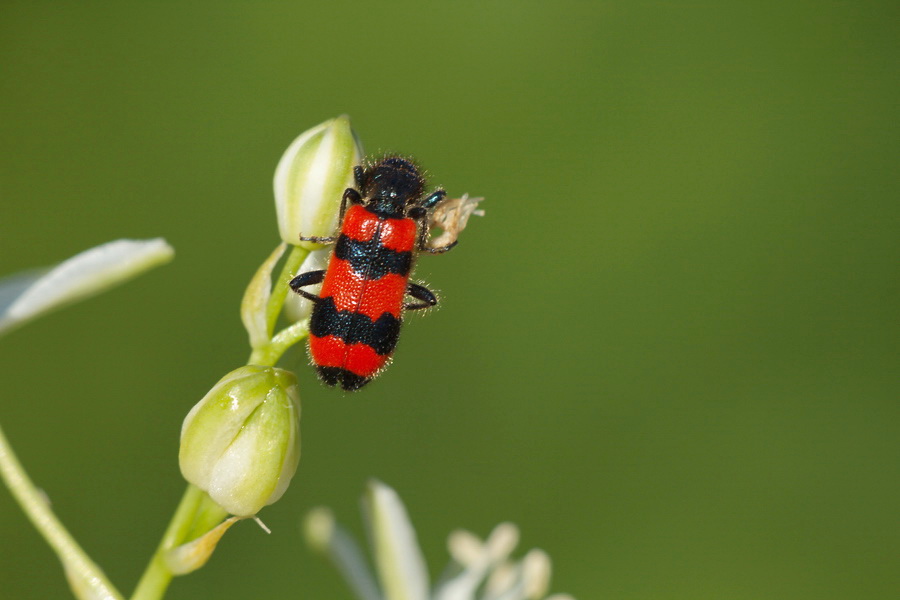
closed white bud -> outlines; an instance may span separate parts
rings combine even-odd
[[[237,369],[220,380],[200,402],[194,406],[185,419],[182,429],[179,462],[185,479],[207,493],[214,501],[231,514],[243,517],[255,515],[261,508],[276,501],[282,496],[295,472],[300,456],[299,414],[300,408],[296,378],[291,372],[275,368],[250,365]]]
[[[353,186],[353,167],[360,163],[363,155],[361,145],[351,128],[349,116],[343,115],[319,125],[303,133],[291,143],[278,164],[274,179],[274,190],[280,237],[287,243],[313,249],[320,247],[312,242],[300,242],[300,236],[330,237],[336,228],[341,199],[346,188]]]

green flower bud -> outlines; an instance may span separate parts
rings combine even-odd
[[[206,492],[215,502],[230,513],[240,517],[253,516],[264,506],[275,502],[282,496],[295,472],[299,459],[299,423],[300,405],[295,375],[287,371],[271,367],[245,366],[233,371],[220,380],[201,401],[194,406],[183,422],[179,458],[182,474],[189,482]]]
[[[299,245],[312,249],[321,247],[313,243],[300,241],[300,236],[328,237],[332,235],[336,227],[340,204],[344,190],[353,185],[353,167],[361,162],[362,148],[350,126],[349,116],[344,115],[323,123],[307,131],[294,140],[282,157],[276,169],[274,180],[274,188],[277,216],[281,238],[288,244]]]

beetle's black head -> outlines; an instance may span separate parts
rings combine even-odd
[[[425,179],[416,165],[408,159],[396,156],[387,156],[365,167],[358,181],[361,195],[368,200],[367,204],[374,210],[389,216],[402,216],[406,206],[413,204],[422,196],[425,186]]]

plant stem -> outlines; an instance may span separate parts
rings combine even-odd
[[[275,325],[284,303],[289,290],[289,284],[304,261],[310,251],[298,246],[291,246],[291,249],[286,259],[281,272],[273,285],[266,312],[268,329],[268,333],[271,338]]]
[[[213,502],[205,492],[189,484],[158,547],[139,582],[130,600],[158,600],[162,598],[174,575],[167,562],[166,557],[170,550],[204,535],[216,526],[227,516],[227,512]],[[278,278],[274,281],[266,310],[266,321],[269,343],[253,350],[248,364],[274,366],[288,348],[308,334],[308,321],[300,321],[289,326],[273,337],[272,333],[289,291],[289,283],[309,253],[306,249],[294,246],[288,254]]]
[[[201,490],[189,484],[181,501],[157,549],[140,580],[130,600],[157,600],[163,597],[173,575],[166,561],[166,555],[169,550],[204,534],[220,522],[228,514],[217,505]]]
[[[3,432],[0,427],[0,475],[29,519],[55,552],[63,564],[69,583],[77,597],[111,600],[121,600],[122,596],[108,580],[100,568],[88,557],[52,511],[46,499],[33,483],[16,457]]]
[[[262,366],[274,366],[285,352],[292,346],[307,336],[309,332],[309,320],[305,319],[294,323],[281,331],[272,338],[270,343],[253,350],[247,364]]]
[[[248,360],[248,364],[262,366],[274,366],[287,349],[305,337],[308,333],[308,320],[299,321],[290,325],[273,336],[274,329],[287,297],[290,292],[289,284],[310,252],[304,248],[292,245],[280,273],[273,283],[265,309],[266,323],[266,337],[268,343],[254,343],[254,347]]]

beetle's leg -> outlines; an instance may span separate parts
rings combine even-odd
[[[437,254],[443,253],[451,249],[459,242],[456,240],[445,246],[437,248],[432,248],[427,245],[429,232],[428,225],[428,217],[425,211],[420,212],[413,208],[410,213],[416,212],[409,216],[419,221],[419,235],[417,243],[417,248],[421,251]]]
[[[351,204],[362,204],[362,198],[358,191],[352,188],[347,188],[342,197],[338,222],[342,224],[348,202]],[[300,235],[300,241],[308,241],[320,244],[330,244],[335,242],[339,238],[336,236],[304,236]]]
[[[421,285],[413,283],[409,283],[407,287],[406,293],[421,302],[417,303],[405,303],[403,307],[407,310],[415,310],[427,308],[435,306],[438,302],[436,295],[427,288]]]
[[[352,205],[362,204],[362,196],[355,188],[346,188],[342,197],[338,223],[342,223],[345,215],[348,203]]]
[[[302,235],[299,237],[300,241],[306,241],[325,245],[334,243],[338,237],[332,236],[323,237],[321,236],[304,236]]]
[[[408,211],[409,217],[418,221],[418,231],[417,248],[421,250],[425,249],[428,240],[429,232],[427,211],[423,208],[418,206]]]
[[[406,216],[410,218],[418,220],[423,219],[427,216],[427,212],[446,198],[446,192],[442,189],[438,189],[423,200],[417,202],[406,211]]]
[[[446,198],[446,192],[442,189],[438,189],[419,203],[408,210],[407,215],[408,217],[419,221],[419,234],[417,246],[420,251],[425,251],[434,254],[438,254],[448,251],[456,245],[457,240],[445,246],[438,248],[431,248],[427,246],[429,233],[428,222],[428,211],[436,206]]]
[[[358,165],[353,167],[354,180],[357,186],[357,188],[362,189],[363,179],[364,170],[362,166]]]
[[[303,273],[295,277],[289,284],[292,290],[303,297],[314,302],[321,301],[320,297],[301,289],[304,287],[321,283],[325,275],[325,270],[316,270]]]
[[[458,244],[458,240],[454,240],[454,241],[444,246],[436,248],[432,248],[425,246],[420,246],[420,250],[434,254],[438,254],[446,252],[453,248]]]
[[[438,204],[445,199],[446,195],[446,191],[442,189],[438,189],[422,201],[419,205],[426,210],[433,208]]]

